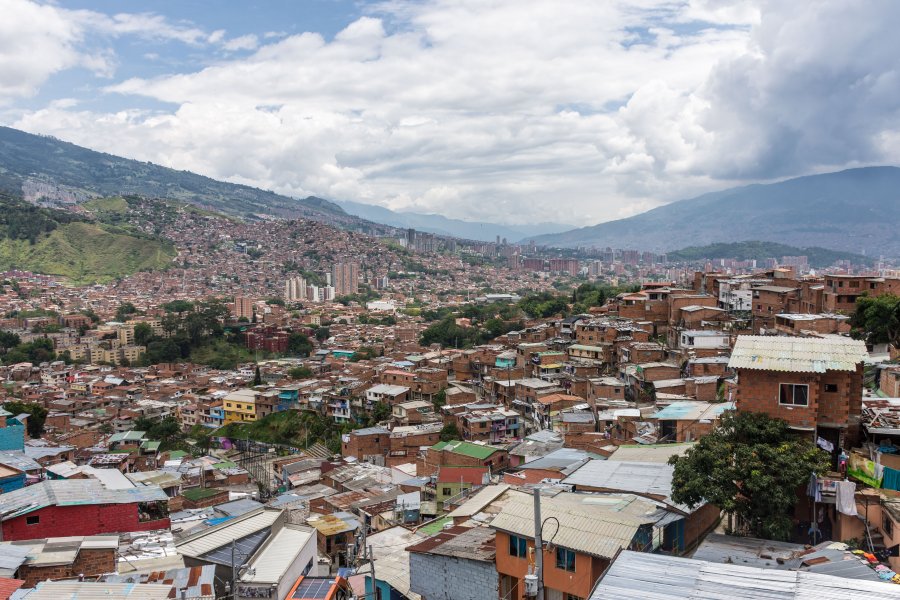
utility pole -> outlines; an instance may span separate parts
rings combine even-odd
[[[540,487],[535,487],[533,491],[534,493],[534,521],[535,543],[535,561],[537,581],[537,591],[536,600],[544,600],[543,571],[543,547],[541,533],[542,526],[541,511],[541,491]]]

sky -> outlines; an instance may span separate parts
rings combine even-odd
[[[366,2],[349,0],[281,0],[246,2],[202,0],[0,0],[0,124],[56,137],[95,149],[298,197],[313,195],[458,218],[509,224],[556,222],[580,226],[626,217],[671,201],[733,186],[858,166],[900,163],[900,3],[890,0],[631,0],[439,0]]]

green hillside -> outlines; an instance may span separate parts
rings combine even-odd
[[[108,225],[88,222],[82,218],[62,211],[35,207],[21,200],[0,194],[0,269],[5,270],[15,268],[53,275],[67,276],[76,284],[106,281],[142,270],[163,268],[170,264],[177,252],[171,243]]]
[[[669,260],[691,262],[709,259],[724,258],[739,260],[762,260],[770,258],[780,259],[784,256],[807,256],[810,266],[816,268],[828,267],[840,260],[850,260],[857,264],[868,264],[872,260],[864,256],[850,252],[841,252],[818,247],[801,248],[773,242],[755,241],[710,244],[705,246],[692,246],[666,254]]]
[[[344,225],[356,223],[359,219],[348,215],[336,204],[314,197],[296,199],[248,186],[219,181],[186,171],[177,170],[150,163],[127,159],[91,150],[47,136],[40,136],[0,126],[0,189],[23,195],[27,199],[63,195],[72,200],[85,200],[94,196],[137,195],[152,198],[166,198],[241,217],[255,213],[286,217],[298,217]]]

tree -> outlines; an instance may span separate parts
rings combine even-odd
[[[260,368],[258,364],[257,364],[255,369],[255,373],[253,382],[253,386],[257,386],[262,385],[262,378]]]
[[[20,345],[21,341],[20,337],[16,334],[11,332],[0,330],[0,350],[6,351],[19,345]]]
[[[192,302],[185,300],[174,300],[160,306],[167,312],[172,313],[183,313],[191,310],[195,307]]]
[[[448,441],[459,440],[461,437],[460,433],[455,423],[447,423],[442,429],[440,433],[440,440],[446,442]]]
[[[138,312],[136,307],[130,302],[125,302],[120,304],[116,312],[116,321],[122,322],[126,321],[128,317]]]
[[[391,416],[392,412],[391,406],[384,402],[380,401],[375,403],[372,410],[372,422],[377,423],[388,420]]]
[[[354,353],[350,358],[350,362],[357,362],[361,360],[371,360],[377,356],[377,352],[373,347],[369,346],[360,346]]]
[[[164,338],[162,339],[155,339],[147,344],[147,348],[144,357],[146,363],[151,364],[166,363],[176,361],[181,358],[181,351],[179,347],[172,338]]]
[[[520,301],[519,306],[529,317],[536,318],[545,318],[560,314],[565,314],[568,310],[568,305],[565,298],[558,297],[548,292],[543,292],[526,297]]]
[[[148,323],[140,322],[135,325],[134,330],[134,337],[136,345],[146,346],[147,344],[153,336],[153,332],[152,328]]]
[[[48,412],[46,408],[38,404],[15,401],[4,403],[3,408],[14,415],[17,415],[25,413],[29,415],[27,422],[27,430],[29,437],[36,439],[41,437],[44,429],[44,425]]]
[[[861,296],[857,298],[855,310],[850,319],[851,332],[855,338],[864,340],[869,344],[889,343],[896,348],[900,348],[900,297],[890,294],[877,297]]]
[[[288,339],[288,352],[296,356],[307,357],[312,353],[313,347],[312,343],[306,335],[298,332],[292,332]]]
[[[705,501],[741,518],[753,536],[769,539],[788,540],[792,531],[792,510],[796,502],[797,488],[807,484],[812,473],[821,473],[827,470],[830,462],[827,454],[808,441],[797,437],[783,420],[774,419],[763,413],[725,413],[717,429],[704,437],[682,457],[672,457],[669,462],[675,466],[672,484],[672,500],[693,507]]]
[[[438,410],[446,404],[446,388],[439,390],[439,392],[432,397],[432,402],[435,409]]]
[[[290,378],[295,379],[305,379],[313,377],[313,372],[310,368],[302,366],[290,368],[287,373]]]
[[[330,337],[330,329],[325,326],[321,326],[316,328],[315,332],[315,336],[318,341],[322,342],[326,340]]]

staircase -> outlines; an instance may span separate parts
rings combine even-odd
[[[880,531],[876,529],[873,531],[868,522],[862,515],[857,515],[857,518],[861,520],[864,526],[866,537],[865,541],[867,546],[868,551],[874,554],[883,551],[886,547],[884,543],[884,536]]]

